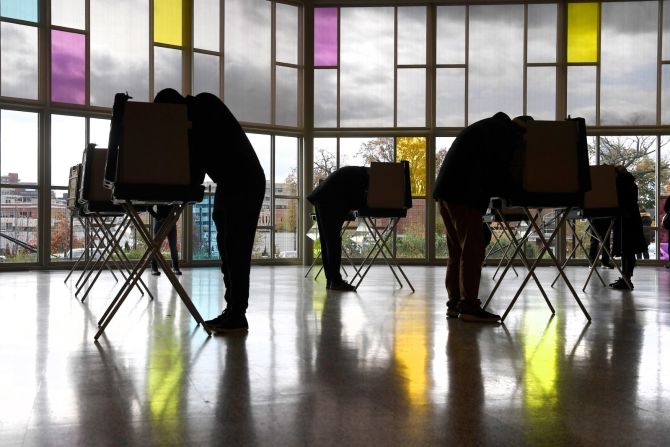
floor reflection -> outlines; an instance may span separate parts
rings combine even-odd
[[[406,267],[417,293],[397,288],[384,268],[374,268],[357,294],[326,291],[322,280],[305,279],[303,267],[253,267],[249,335],[209,337],[197,326],[166,278],[147,278],[155,300],[132,294],[97,343],[93,343],[96,323],[120,286],[108,273],[102,275],[84,304],[73,295],[74,284],[62,283],[67,271],[0,273],[0,445],[350,445],[663,445],[670,430],[670,381],[670,314],[667,295],[668,273],[666,269],[637,268],[634,292],[613,291],[591,284],[582,297],[594,320],[589,324],[563,284],[547,290],[558,312],[553,318],[538,291],[527,290],[502,325],[479,325],[444,319],[443,268]],[[222,301],[222,283],[217,268],[186,270],[180,280],[203,315],[219,313]],[[521,281],[510,277],[503,282],[500,296],[512,296]],[[581,283],[589,272],[571,267],[567,271],[574,283]],[[482,294],[492,286],[493,269],[484,269]],[[552,281],[555,272],[542,268],[537,272],[541,282]]]

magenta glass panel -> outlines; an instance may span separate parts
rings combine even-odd
[[[338,63],[338,8],[315,8],[314,13],[314,66],[336,66]]]
[[[51,101],[78,104],[85,104],[85,35],[81,34],[52,30],[51,41],[52,48],[51,53]]]

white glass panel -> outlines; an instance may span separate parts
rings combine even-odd
[[[426,89],[425,85],[426,77],[426,70],[422,68],[414,69],[398,69],[397,96],[397,127],[425,127],[426,105]]]
[[[600,117],[602,125],[648,125],[656,123],[656,100],[658,3],[654,1],[637,1],[618,3],[601,3],[602,16],[600,94]]]
[[[469,73],[468,123],[472,123],[501,111],[513,116],[522,114],[523,86],[523,72],[524,10],[522,5],[487,5],[485,6],[471,6],[470,11]]]
[[[567,95],[567,113],[573,117],[581,117],[585,118],[587,124],[591,125],[595,124],[596,77],[596,67],[592,66],[568,66],[568,72]]]
[[[264,172],[267,182],[271,182],[271,137],[268,135],[248,133],[247,136],[258,157]]]
[[[110,127],[111,120],[105,119],[90,118],[89,123],[89,143],[95,144],[101,148],[108,148]]]
[[[436,90],[436,125],[439,127],[461,127],[465,125],[465,69],[457,68],[450,68],[448,69],[437,69]]]
[[[182,54],[180,50],[155,46],[154,49],[154,95],[166,88],[172,88],[180,92],[182,91]]]
[[[550,63],[556,61],[557,28],[557,6],[554,4],[542,4],[538,5],[528,5],[528,35],[527,62],[532,63]]]
[[[3,110],[0,113],[0,175],[10,177],[6,183],[16,184],[37,183],[37,164],[38,142],[38,114],[34,113]],[[9,174],[15,174],[15,177]]]
[[[298,139],[294,137],[287,137],[277,136],[275,139],[275,190],[276,195],[291,196],[297,196],[298,192]]]
[[[662,67],[661,94],[661,124],[670,124],[670,65],[665,65],[665,63]]]
[[[333,69],[314,69],[314,127],[337,127],[337,70]]]
[[[670,1],[664,0],[663,3],[663,15],[662,46],[662,60],[670,60]]]
[[[299,31],[298,22],[298,7],[279,3],[276,3],[276,61],[281,62],[294,64],[298,64],[298,35]]]
[[[527,113],[536,119],[543,120],[556,120],[556,67],[528,67],[527,72]]]
[[[426,63],[426,7],[422,6],[418,7],[398,7],[397,30],[397,63],[400,65],[406,64],[411,65],[421,65]]]
[[[79,29],[85,29],[85,0],[51,0],[51,22],[53,25]]]
[[[219,78],[220,69],[219,64],[219,57],[207,54],[194,53],[193,84],[193,94],[208,92],[218,96],[220,95]]]
[[[438,64],[465,64],[465,24],[466,8],[463,6],[441,6],[437,8],[436,60]]]
[[[270,123],[271,113],[271,72],[272,68],[271,51],[271,3],[265,0],[227,0],[225,4],[225,48],[224,101],[240,121],[262,123]]]
[[[287,126],[297,126],[298,122],[298,70],[290,67],[277,66],[276,69],[276,124]]]
[[[90,0],[90,101],[92,105],[112,107],[115,93],[127,92],[137,101],[149,101],[149,0],[130,0],[110,2],[106,0]]]
[[[71,166],[81,163],[82,159],[82,155],[85,147],[85,118],[81,117],[57,115],[51,115],[51,186],[67,186],[69,181],[69,171]]]
[[[316,187],[319,183],[319,181],[326,178],[326,177],[337,169],[337,138],[315,138],[313,144],[314,149],[313,162],[313,186]]]
[[[341,8],[341,52],[340,75],[341,86],[340,97],[340,123],[342,127],[393,127],[393,112],[394,100],[393,96],[394,64],[394,9],[387,7],[367,7],[365,8]]]
[[[193,13],[194,17],[193,22],[193,44],[195,48],[219,52],[220,20],[220,0],[195,0],[193,6]]]
[[[1,74],[0,95],[4,96],[31,99],[37,99],[38,95],[38,28],[4,22],[1,24],[0,41],[0,56]]]
[[[340,155],[339,166],[369,166],[371,161],[393,162],[395,158],[394,153],[394,139],[389,137],[380,137],[376,138],[340,138]]]

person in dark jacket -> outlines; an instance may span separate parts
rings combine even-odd
[[[176,275],[183,275],[179,267],[179,259],[177,247],[177,235],[176,224],[171,227],[167,235],[167,238],[170,252],[173,270]],[[153,230],[154,237],[156,235],[168,216],[171,209],[171,207],[166,205],[157,205],[148,208],[148,211],[154,219]],[[160,276],[156,259],[152,257],[151,266],[151,274],[155,276]]]
[[[164,89],[157,96],[154,102],[169,102],[186,103],[192,125],[189,140],[193,153],[192,171],[203,178],[206,172],[216,185],[212,217],[217,228],[217,245],[222,263],[221,269],[226,290],[224,296],[226,307],[219,316],[204,323],[215,333],[235,332],[249,330],[246,315],[249,297],[251,259],[256,229],[266,187],[265,175],[254,149],[236,118],[219,98],[209,93],[203,93],[185,98],[173,89]]]
[[[645,208],[641,208],[640,211],[641,221],[643,228],[643,232],[645,240],[646,246],[644,250],[636,254],[636,259],[649,259],[650,257],[648,248],[650,244],[654,242],[654,230],[651,228],[653,221],[649,212]]]
[[[307,198],[315,207],[321,245],[321,252],[328,289],[344,291],[351,291],[355,290],[354,286],[344,281],[340,273],[342,250],[341,230],[348,214],[353,210],[359,209],[365,204],[369,178],[369,167],[347,166],[339,169],[330,174],[324,181],[319,184]]]
[[[515,187],[514,176],[512,172],[516,153],[523,145],[526,122],[533,119],[527,116],[519,117],[512,120],[502,111],[493,116],[474,123],[460,133],[447,153],[440,169],[432,196],[437,202],[446,228],[449,257],[445,282],[448,296],[447,307],[447,316],[473,322],[498,322],[501,318],[482,309],[478,294],[485,249],[484,235],[482,229],[482,219],[491,197],[498,196],[506,197]]]
[[[643,227],[638,202],[638,189],[633,175],[622,166],[616,166],[617,173],[616,182],[618,200],[622,215],[615,220],[612,239],[613,245],[613,256],[621,256],[623,277],[608,285],[613,289],[632,290],[634,285],[631,280],[636,262],[636,253],[640,253],[648,247],[644,237]]]
[[[670,197],[667,197],[664,203],[663,209],[665,214],[666,215],[670,214]],[[665,266],[666,268],[670,268],[670,261],[665,264]],[[668,231],[668,232],[670,236],[670,230],[665,229]],[[666,219],[670,218],[670,215],[669,217],[665,217]]]

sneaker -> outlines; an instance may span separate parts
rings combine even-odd
[[[481,308],[481,300],[475,300],[473,301],[462,301],[459,305],[460,314],[459,315],[459,319],[463,321],[470,322],[493,323],[499,323],[501,318],[497,315],[488,312]]]
[[[328,282],[326,288],[331,290],[344,291],[354,291],[356,290],[354,286],[350,284],[343,280],[337,280],[339,281]]]
[[[204,322],[209,329],[215,333],[221,333],[244,332],[248,331],[248,323],[245,314],[233,314],[229,309],[225,309],[222,314],[215,318]]]
[[[151,275],[156,276],[160,276],[160,271],[156,270],[152,270],[151,273]]]
[[[447,302],[447,312],[446,314],[448,318],[458,318],[459,314],[460,313],[458,308],[459,306],[459,300],[450,300],[448,301]]]
[[[181,276],[182,274],[181,270],[179,269],[174,269],[174,274],[178,276]]]
[[[621,276],[618,280],[610,284],[609,285],[610,288],[618,290],[633,290],[634,288],[632,282],[628,281],[628,284]]]

